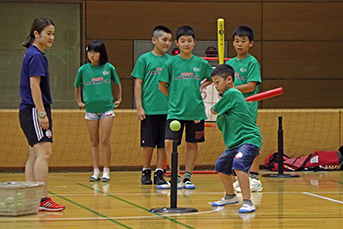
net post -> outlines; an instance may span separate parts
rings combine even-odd
[[[171,173],[171,193],[170,198],[171,208],[177,208],[177,180],[178,164],[178,160],[177,145],[178,141],[176,140],[175,133],[177,132],[174,132],[173,135],[173,149],[171,157],[172,164]]]
[[[283,156],[284,152],[283,137],[282,120],[282,116],[279,116],[278,119],[278,152],[278,172],[279,174],[283,174]]]
[[[262,177],[279,178],[285,178],[300,177],[299,175],[295,174],[284,174],[284,170],[283,172],[284,166],[283,158],[284,150],[284,142],[283,135],[282,120],[282,116],[279,116],[278,119],[278,137],[277,135],[278,143],[278,173],[276,174],[266,174],[262,175]]]

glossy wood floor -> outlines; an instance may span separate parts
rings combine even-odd
[[[0,228],[48,228],[68,228],[72,229],[79,228],[102,228],[191,228],[230,228],[234,229],[265,228],[343,228],[343,171],[332,171],[330,172],[298,172],[300,178],[273,178],[261,177],[263,192],[252,194],[252,199],[257,209],[255,213],[245,214],[239,214],[238,210],[243,202],[239,194],[240,203],[235,205],[215,208],[211,207],[210,203],[223,198],[223,191],[219,176],[215,174],[194,174],[192,180],[196,186],[196,190],[178,190],[178,207],[196,208],[198,213],[166,214],[162,215],[148,212],[151,208],[170,207],[170,194],[168,190],[159,190],[154,186],[140,186],[140,172],[111,172],[111,183],[104,184],[100,182],[90,184],[87,180],[91,173],[51,173],[49,177],[49,192],[54,201],[67,206],[64,211],[55,213],[41,212],[35,215],[31,215],[15,217],[0,217]],[[24,174],[0,174],[0,182],[9,181],[24,181]],[[261,173],[272,173],[266,170]]]

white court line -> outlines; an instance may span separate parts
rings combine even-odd
[[[160,195],[164,195],[169,196],[170,192],[168,193],[153,193],[155,192],[147,193],[122,193],[110,192],[106,194],[107,193],[100,193],[104,191],[101,190],[94,190],[97,191],[102,191],[95,194],[93,193],[69,193],[59,194],[59,195],[64,197],[71,196],[104,196],[108,195],[121,196],[147,196]],[[190,196],[197,195],[216,195],[223,194],[224,190],[220,192],[195,192],[190,195]],[[322,191],[316,193],[329,194],[335,194],[340,193],[342,192],[334,191]],[[276,192],[257,192],[257,194],[280,194],[281,192],[280,192],[274,191]],[[302,193],[300,194],[305,194],[305,192],[296,192],[292,191],[294,192],[282,192],[283,194],[297,194]],[[177,195],[182,195],[186,193],[181,192]],[[239,196],[242,193],[238,193]]]
[[[186,213],[168,214],[164,214],[148,216],[139,216],[119,217],[105,217],[107,218],[101,217],[96,217],[90,218],[92,217],[78,218],[63,218],[63,216],[60,216],[61,218],[50,218],[49,215],[51,215],[51,217],[54,217],[54,214],[54,213],[41,213],[41,216],[38,215],[38,219],[37,217],[33,218],[15,218],[15,221],[40,221],[44,220],[49,221],[72,221],[93,220],[108,220],[110,219],[115,220],[136,219],[158,218],[169,217],[180,216],[191,215],[195,215],[206,214],[215,212],[220,211],[224,209],[224,207],[216,207],[218,208],[208,211],[200,212]],[[7,218],[0,217],[2,222],[9,221],[13,221],[13,217]],[[55,217],[59,217],[57,214],[64,214],[62,213],[55,213],[56,215]]]
[[[301,192],[304,194],[316,197],[327,200],[341,204],[343,204],[343,202],[341,201],[340,201],[333,199],[318,195],[306,192]]]

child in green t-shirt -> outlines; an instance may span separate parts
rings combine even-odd
[[[258,93],[258,85],[262,84],[261,75],[261,67],[256,58],[249,54],[249,49],[253,46],[254,42],[254,35],[253,31],[250,27],[244,26],[238,26],[233,32],[233,45],[236,51],[237,56],[225,62],[234,68],[235,74],[235,86],[238,90],[242,92],[245,98]],[[252,192],[262,191],[262,184],[259,178],[259,160],[260,156],[258,155],[255,159],[251,167],[250,172],[250,179],[249,177],[250,188]],[[250,112],[253,116],[253,119],[256,123],[258,111],[258,102],[254,102],[248,104]],[[234,184],[235,191],[240,192],[240,188],[237,180]]]
[[[193,55],[192,52],[196,42],[194,30],[188,26],[183,26],[177,29],[175,42],[180,50],[180,54],[172,57],[167,60],[163,68],[160,78],[159,88],[165,95],[169,97],[169,103],[165,139],[165,144],[168,158],[172,153],[173,133],[169,126],[170,122],[177,119],[181,124],[181,129],[176,132],[178,143],[181,143],[184,126],[186,126],[186,140],[187,148],[185,164],[185,173],[183,183],[178,175],[178,188],[195,189],[195,185],[191,181],[191,177],[197,157],[198,149],[198,143],[204,141],[204,121],[207,117],[205,111],[204,103],[201,94],[202,89],[212,83],[210,75],[213,69],[209,63],[201,58]],[[166,184],[157,186],[157,188],[164,189],[170,188],[170,184],[168,181]]]
[[[169,49],[172,43],[172,31],[168,28],[162,25],[154,27],[152,41],[154,48],[151,52],[143,53],[138,59],[131,75],[135,78],[135,99],[137,110],[137,116],[141,123],[141,146],[143,149],[143,169],[141,179],[141,184],[146,185],[152,184],[151,175],[151,170],[150,166],[154,148],[157,147],[157,158],[156,169],[154,175],[154,184],[160,185],[166,183],[164,179],[164,173],[163,168],[166,157],[165,146],[164,141],[166,121],[168,109],[168,97],[163,94],[158,88],[160,75],[164,64],[170,57],[170,55],[166,53]]]
[[[110,143],[111,133],[114,116],[114,108],[119,106],[121,102],[122,92],[120,81],[116,70],[112,64],[108,63],[108,58],[105,45],[101,40],[93,40],[87,47],[87,56],[90,63],[82,65],[79,69],[74,83],[76,99],[79,107],[86,110],[85,118],[87,121],[87,125],[91,143],[90,150],[92,155],[93,169],[94,173],[88,180],[92,182],[100,180],[99,161],[99,144],[101,143],[104,155],[104,167],[101,181],[106,182],[110,181],[110,171],[111,149]],[[116,85],[117,89],[116,99],[114,99],[112,88],[112,81]],[[81,99],[81,86],[83,86],[83,97],[84,103]]]
[[[212,114],[217,114],[217,125],[222,133],[225,145],[228,147],[217,160],[215,164],[215,170],[219,172],[226,194],[221,200],[212,203],[212,206],[223,206],[229,204],[235,204],[239,202],[238,198],[234,191],[232,176],[233,170],[237,176],[243,197],[243,206],[239,209],[239,213],[248,213],[257,210],[251,201],[248,172],[255,158],[259,153],[262,146],[262,138],[261,133],[249,109],[247,102],[242,94],[234,85],[234,71],[232,67],[223,63],[213,70],[212,74],[212,78],[215,85],[216,89],[222,97],[211,109]]]

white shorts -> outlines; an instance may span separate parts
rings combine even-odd
[[[113,110],[108,110],[110,111],[107,111],[103,113],[90,113],[86,112],[85,117],[86,120],[89,120],[98,121],[103,118],[112,117],[116,116],[115,115]]]

